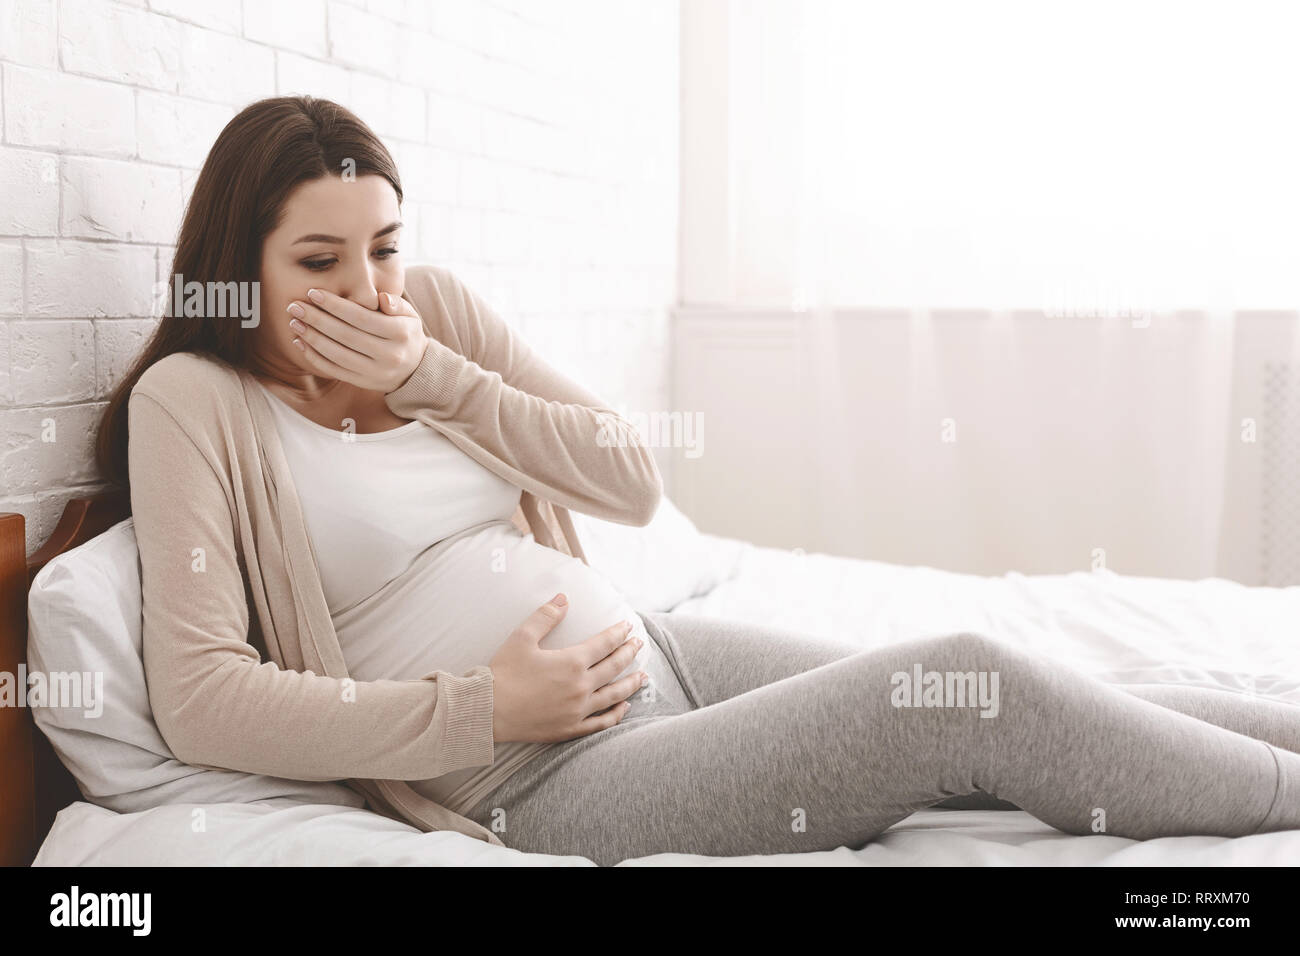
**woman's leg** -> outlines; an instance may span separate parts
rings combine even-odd
[[[796,631],[718,617],[666,612],[639,612],[648,632],[664,652],[678,679],[696,707],[704,707],[860,652],[862,647],[820,639]]]
[[[1110,684],[1121,690],[1162,706],[1295,753],[1300,753],[1300,705],[1220,689],[1156,684]]]
[[[818,638],[790,630],[701,615],[646,612],[647,628],[673,664],[679,679],[698,707],[711,704],[862,651],[860,646]],[[1294,752],[1300,752],[1300,705],[1212,689],[1158,684],[1110,684],[1119,689],[1170,709]],[[972,793],[950,797],[932,805],[937,809],[966,810],[1019,810],[1016,804],[975,789]]]
[[[1038,658],[978,634],[920,639],[856,653],[679,715],[648,717],[560,745],[510,779],[467,814],[498,831],[505,845],[529,852],[580,854],[603,864],[659,852],[730,855],[810,851],[862,845],[920,808],[979,789],[1008,800],[1069,834],[1105,833],[1137,839],[1192,834],[1237,836],[1300,827],[1300,756],[1160,706],[1045,658]],[[898,674],[909,684],[916,669],[985,678],[983,706],[900,706]]]
[[[676,674],[679,685],[697,707],[706,706],[863,651],[860,646],[808,635],[794,630],[711,616],[665,612],[640,612],[649,634],[659,645]],[[1021,808],[978,790],[966,795],[956,796],[932,805],[937,809],[1014,811]]]
[[[705,616],[657,612],[642,614],[656,639],[670,648],[664,653],[680,662],[679,678],[701,707],[862,651],[861,646],[823,640],[788,630]],[[1218,689],[1158,684],[1109,684],[1114,687],[1170,709],[1293,752],[1300,752],[1300,705]]]

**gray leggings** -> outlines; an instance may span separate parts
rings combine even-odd
[[[1103,833],[1137,839],[1177,835],[1242,835],[1300,828],[1300,706],[1222,691],[1174,686],[1112,684],[982,635],[968,633],[913,640],[868,650],[765,626],[695,615],[642,613],[647,629],[670,663],[672,674],[651,684],[619,725],[545,750],[464,813],[522,852],[585,856],[602,865],[661,852],[727,856],[858,848],[922,807],[1018,807],[1067,834]],[[948,696],[949,706],[903,706],[902,687],[922,686],[921,672],[984,675],[985,702]]]

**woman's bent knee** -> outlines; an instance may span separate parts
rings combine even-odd
[[[930,638],[928,644],[933,651],[949,659],[957,666],[964,662],[978,663],[982,666],[989,666],[989,662],[1008,658],[1021,652],[999,638],[995,638],[983,632],[965,631]]]

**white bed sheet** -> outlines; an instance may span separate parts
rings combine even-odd
[[[1230,689],[1300,704],[1300,588],[1251,588],[1218,578],[1193,582],[1123,576],[1104,571],[1057,575],[985,577],[816,554],[805,555],[706,536],[737,560],[728,580],[672,609],[771,624],[869,647],[922,636],[970,630],[991,634],[1115,683],[1174,683]],[[585,857],[526,854],[449,832],[426,833],[365,810],[275,801],[244,804],[174,805],[123,815],[80,801],[61,811],[34,865],[595,865]],[[1140,842],[1112,836],[1064,835],[1022,811],[928,810],[917,812],[863,848],[789,855],[720,858],[664,853],[625,861],[620,865],[1293,865],[1300,860],[1300,829],[1238,838],[1178,837]]]
[[[1026,649],[1048,655],[1096,677],[1116,683],[1171,683],[1227,689],[1300,704],[1300,586],[1281,588],[1249,587],[1217,577],[1191,581],[1119,575],[1108,571],[1029,576],[1017,573],[987,577],[819,554],[802,555],[777,549],[744,545],[728,578],[705,594],[680,603],[671,610],[772,624],[870,648],[924,636],[976,630]],[[721,549],[732,541],[707,535]]]
[[[165,806],[137,813],[121,814],[79,801],[61,811],[34,864],[38,866],[171,866],[175,865],[292,866],[595,866],[586,857],[531,854],[491,845],[455,832],[424,833],[369,811],[327,805],[269,806],[264,803]],[[1136,841],[1110,836],[1069,837],[1021,811],[921,810],[861,849],[742,857],[712,857],[668,852],[621,862],[619,866],[698,865],[899,866],[1044,866],[1293,865],[1300,856],[1300,830],[1239,838],[1183,837]],[[194,810],[202,809],[204,830],[196,831]]]

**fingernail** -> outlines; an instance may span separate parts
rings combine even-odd
[[[642,671],[642,678],[640,684],[641,687],[644,687],[648,685],[650,681],[649,675]]]
[[[643,643],[642,639],[638,638],[636,640],[636,647],[639,651],[643,647]]]
[[[389,309],[397,309],[397,300],[395,296],[389,293],[385,293],[388,303]]]
[[[319,304],[323,301],[323,295],[318,289],[310,289],[307,294],[312,301]]]
[[[564,606],[567,604],[567,599],[566,595],[562,593],[558,593],[552,600],[553,605]]]
[[[287,308],[287,311],[292,315],[298,318],[304,317],[305,311],[302,306],[295,302],[291,302]]]

